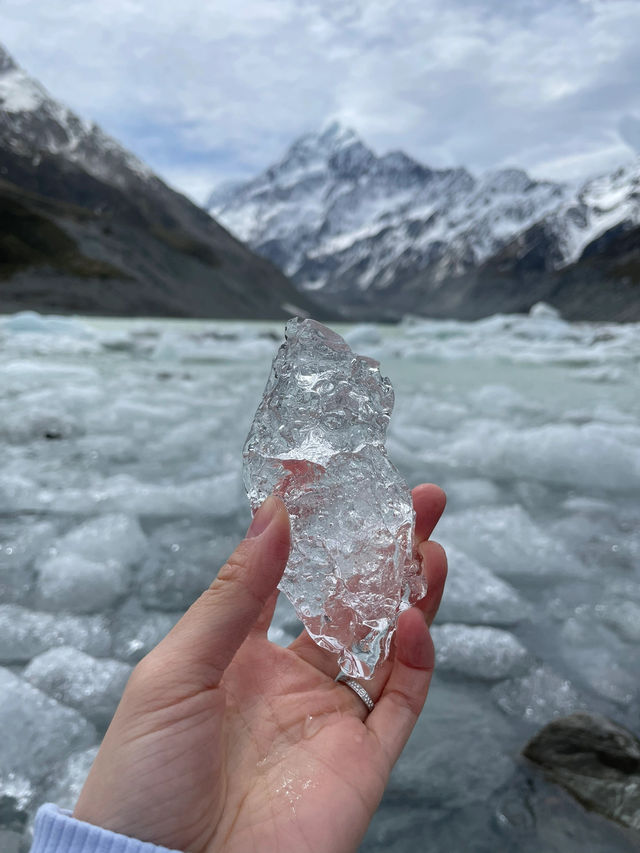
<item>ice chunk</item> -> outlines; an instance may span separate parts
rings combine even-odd
[[[38,491],[37,504],[26,504],[25,509],[48,507],[53,504],[62,512],[84,512],[91,506],[112,510],[120,510],[140,516],[169,516],[185,514],[225,517],[237,512],[241,504],[241,482],[237,471],[210,477],[200,477],[184,482],[144,482],[126,473],[117,474],[95,484],[90,488],[73,488]],[[18,502],[22,499],[22,492],[26,493],[25,501],[32,500],[28,484],[17,483]],[[0,480],[0,507],[2,493]]]
[[[541,301],[534,304],[529,311],[529,317],[537,320],[556,321],[564,322],[559,311],[554,307],[542,301]]]
[[[624,639],[632,643],[640,643],[640,603],[632,601],[617,599],[595,605],[595,616],[605,624],[611,627]]]
[[[121,660],[134,663],[139,661],[161,641],[176,623],[182,614],[178,613],[163,613],[146,611],[141,608],[139,603],[131,598],[117,613],[114,622],[113,654]]]
[[[217,571],[234,549],[237,540],[230,536],[212,536],[211,528],[197,527],[187,521],[163,526],[155,531],[151,539],[149,555],[139,573],[137,586],[141,600],[145,606],[159,610],[185,610],[209,586]]]
[[[71,337],[76,337],[84,339],[92,339],[94,335],[93,331],[79,320],[56,315],[42,315],[33,311],[22,311],[5,318],[2,322],[2,330],[12,334],[38,334]]]
[[[127,592],[130,578],[130,568],[141,560],[147,549],[147,540],[136,519],[123,514],[113,514],[95,518],[75,528],[59,540],[51,550],[51,556],[40,564],[36,596],[39,607],[46,610],[65,610],[81,613],[95,612],[110,607]]]
[[[72,707],[79,711],[101,729],[105,729],[114,713],[131,672],[131,666],[116,660],[104,659],[98,660],[71,647],[59,647],[48,651],[34,658],[22,674],[25,679],[48,695],[65,705]]]
[[[545,666],[538,666],[521,678],[510,680],[494,686],[491,692],[499,707],[507,714],[521,717],[527,721],[542,724],[553,718],[563,716],[585,707],[584,702],[570,682]]]
[[[489,480],[477,479],[459,479],[446,482],[445,490],[447,495],[447,509],[457,511],[464,508],[494,505],[500,503],[501,497],[500,491],[496,485]]]
[[[605,491],[635,491],[640,473],[640,452],[637,429],[628,426],[602,423],[548,423],[527,428],[514,428],[513,423],[488,420],[478,422],[474,431],[463,435],[451,443],[449,454],[460,467],[467,467],[494,479],[515,480],[527,479],[552,486],[579,487],[594,493]]]
[[[71,552],[92,561],[105,562],[114,561],[126,566],[132,566],[140,562],[147,550],[147,540],[136,519],[125,514],[117,513],[97,517],[75,528],[57,543],[58,553]]]
[[[126,567],[114,560],[103,563],[95,562],[73,553],[67,553],[52,557],[40,564],[36,590],[36,600],[39,608],[53,611],[64,610],[77,613],[88,613],[97,612],[110,607],[127,591],[129,580],[129,572]]]
[[[436,681],[430,691],[428,711],[419,718],[408,745],[397,764],[391,777],[390,792],[402,797],[402,801],[418,796],[423,811],[431,806],[453,808],[476,802],[485,803],[490,794],[505,783],[512,774],[515,764],[512,755],[518,754],[508,719],[484,697],[470,692],[466,686],[444,684]]]
[[[46,797],[48,801],[53,802],[61,809],[73,810],[98,751],[99,746],[94,746],[85,750],[74,752],[51,774],[51,778],[55,780],[52,786],[47,792]]]
[[[72,438],[81,435],[84,429],[80,419],[62,408],[59,403],[51,407],[43,408],[29,406],[29,401],[25,400],[23,405],[17,410],[10,405],[0,408],[0,437],[14,444],[19,444],[36,440],[48,440],[52,441]]]
[[[8,664],[26,662],[50,648],[65,645],[69,645],[93,655],[104,656],[109,652],[111,637],[104,616],[81,617],[35,612],[17,605],[6,604],[0,606],[0,663]]]
[[[503,626],[513,625],[530,615],[531,607],[510,584],[500,579],[489,570],[474,561],[461,551],[449,546],[447,550],[449,573],[442,602],[438,614],[440,621]]]
[[[24,845],[22,836],[19,832],[8,829],[5,829],[0,826],[0,849],[5,853],[19,853],[28,848]]]
[[[353,326],[345,333],[344,338],[351,348],[359,347],[365,347],[369,349],[373,347],[377,347],[382,343],[382,339],[379,327],[372,324],[362,324]]]
[[[446,624],[432,627],[431,632],[436,650],[437,666],[440,671],[452,671],[465,676],[487,680],[498,680],[524,673],[531,661],[528,651],[513,634],[496,628],[486,627],[475,627],[453,624]]]
[[[536,578],[555,576],[570,577],[584,575],[584,568],[562,543],[550,536],[532,520],[520,505],[470,509],[445,516],[439,524],[439,539],[447,544],[451,542],[499,575],[509,578],[527,577]]]
[[[94,727],[77,712],[58,703],[7,669],[0,668],[0,758],[0,765],[5,773],[20,773],[36,783],[45,778],[55,764],[65,757],[69,751],[90,746],[96,742],[97,736]]]
[[[315,321],[294,319],[286,325],[285,342],[277,353],[264,394],[244,448],[245,484],[253,511],[272,493],[282,496],[291,516],[292,549],[281,587],[293,603],[309,634],[319,645],[339,654],[339,666],[350,675],[368,678],[388,651],[399,612],[425,593],[418,560],[414,559],[412,541],[414,513],[409,489],[387,457],[384,442],[394,400],[391,383],[380,375],[378,362],[354,354],[342,338]]]
[[[0,601],[7,603],[20,603],[30,592],[34,576],[32,565],[34,558],[53,540],[56,530],[55,526],[48,522],[39,522],[28,517],[18,519],[0,520]]]
[[[560,634],[560,647],[563,659],[585,684],[602,697],[627,706],[637,700],[640,693],[638,677],[639,672],[633,673],[630,670],[633,665],[638,671],[638,663],[628,653],[628,649],[617,637],[594,617],[593,609],[587,605],[580,605],[562,627]]]

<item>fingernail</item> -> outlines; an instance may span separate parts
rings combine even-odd
[[[271,495],[263,503],[256,512],[248,529],[246,538],[254,538],[260,535],[269,525],[277,510],[277,502]]]

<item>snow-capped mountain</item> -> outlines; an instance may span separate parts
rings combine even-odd
[[[545,224],[544,268],[548,271],[573,263],[596,237],[620,222],[640,224],[639,163],[587,183],[577,191],[567,185],[534,180],[519,168],[502,169],[477,177],[462,168],[432,170],[399,151],[378,156],[352,131],[335,122],[316,134],[307,134],[295,142],[280,161],[249,182],[224,185],[212,193],[207,206],[213,215],[254,250],[278,264],[303,290],[316,290],[350,304],[390,304],[407,284],[420,276],[430,294],[454,279],[476,270],[541,223]]]
[[[148,167],[95,124],[83,120],[61,103],[52,98],[43,86],[19,67],[5,49],[0,44],[0,110],[3,119],[1,132],[3,145],[9,147],[18,154],[47,153],[64,156],[68,160],[76,163],[88,173],[99,179],[125,187],[132,174],[148,179],[156,177]]]
[[[182,316],[286,317],[297,306],[303,314],[313,307],[271,263],[253,254],[201,209],[167,186],[153,171],[95,124],[87,122],[52,97],[0,47],[0,312],[26,308],[108,314],[154,314]]]

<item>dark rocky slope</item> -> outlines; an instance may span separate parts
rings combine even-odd
[[[315,310],[309,299],[298,293],[285,276],[267,260],[257,257],[202,210],[166,185],[143,164],[95,126],[84,122],[49,96],[39,84],[27,76],[0,47],[0,313],[27,308],[44,311],[134,315],[164,315],[194,317],[279,318]]]

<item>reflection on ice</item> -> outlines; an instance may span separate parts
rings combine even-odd
[[[361,325],[343,330],[349,343],[379,360],[396,388],[396,410],[388,443],[389,455],[411,482],[439,481],[449,493],[449,506],[436,535],[449,549],[450,579],[434,634],[440,665],[428,703],[362,850],[413,851],[418,844],[433,853],[474,850],[622,853],[633,848],[614,827],[582,810],[519,761],[518,752],[538,724],[583,706],[637,729],[640,623],[640,324],[569,324],[542,307],[528,316],[496,316],[474,323],[409,319],[395,328]],[[278,324],[90,320],[24,315],[0,319],[0,795],[12,804],[0,815],[0,833],[22,831],[26,815],[48,796],[71,806],[131,667],[160,640],[213,576],[249,522],[240,477],[241,449],[283,328]],[[279,603],[270,637],[284,645],[300,628],[286,603]]]

